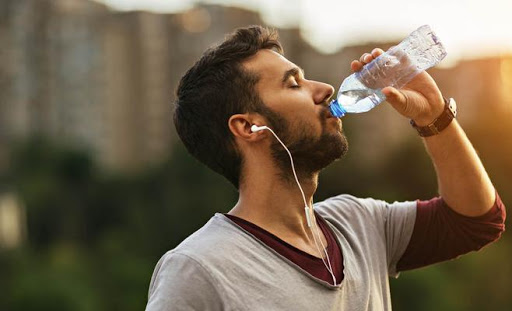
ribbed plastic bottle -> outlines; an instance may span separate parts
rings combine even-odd
[[[397,88],[401,88],[411,80],[418,74],[425,70],[438,64],[447,54],[443,46],[437,37],[428,25],[424,25],[413,32],[401,42],[384,53],[366,65],[359,71],[354,73],[343,81],[337,94],[337,98],[331,102],[329,107],[332,114],[337,117],[342,117],[347,113],[358,113],[367,112],[387,99],[381,91],[382,88],[389,86]]]

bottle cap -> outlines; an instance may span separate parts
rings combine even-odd
[[[329,109],[332,115],[339,118],[343,117],[346,113],[346,110],[341,106],[337,100],[338,99],[333,99],[329,105]]]

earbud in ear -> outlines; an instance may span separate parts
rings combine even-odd
[[[251,127],[251,131],[253,132],[257,132],[263,130],[268,128],[266,126],[262,126],[252,125]]]

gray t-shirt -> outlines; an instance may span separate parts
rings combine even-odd
[[[391,310],[391,303],[388,276],[397,277],[396,265],[408,245],[414,226],[416,211],[416,202],[396,202],[391,204],[370,198],[362,199],[347,195],[341,195],[316,204],[314,208],[328,223],[339,243],[344,259],[344,278],[340,285],[334,286],[314,277],[241,228],[224,215],[217,214],[205,225],[160,259],[153,273],[149,290],[149,299],[146,310],[335,310]]]

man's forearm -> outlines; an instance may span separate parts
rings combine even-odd
[[[495,191],[490,179],[475,150],[464,132],[456,120],[453,120],[451,124],[439,134],[425,138],[424,142],[433,162],[436,170],[438,182],[439,192],[445,201],[452,209],[461,214],[468,216],[479,216],[484,214],[493,206],[495,199]]]

